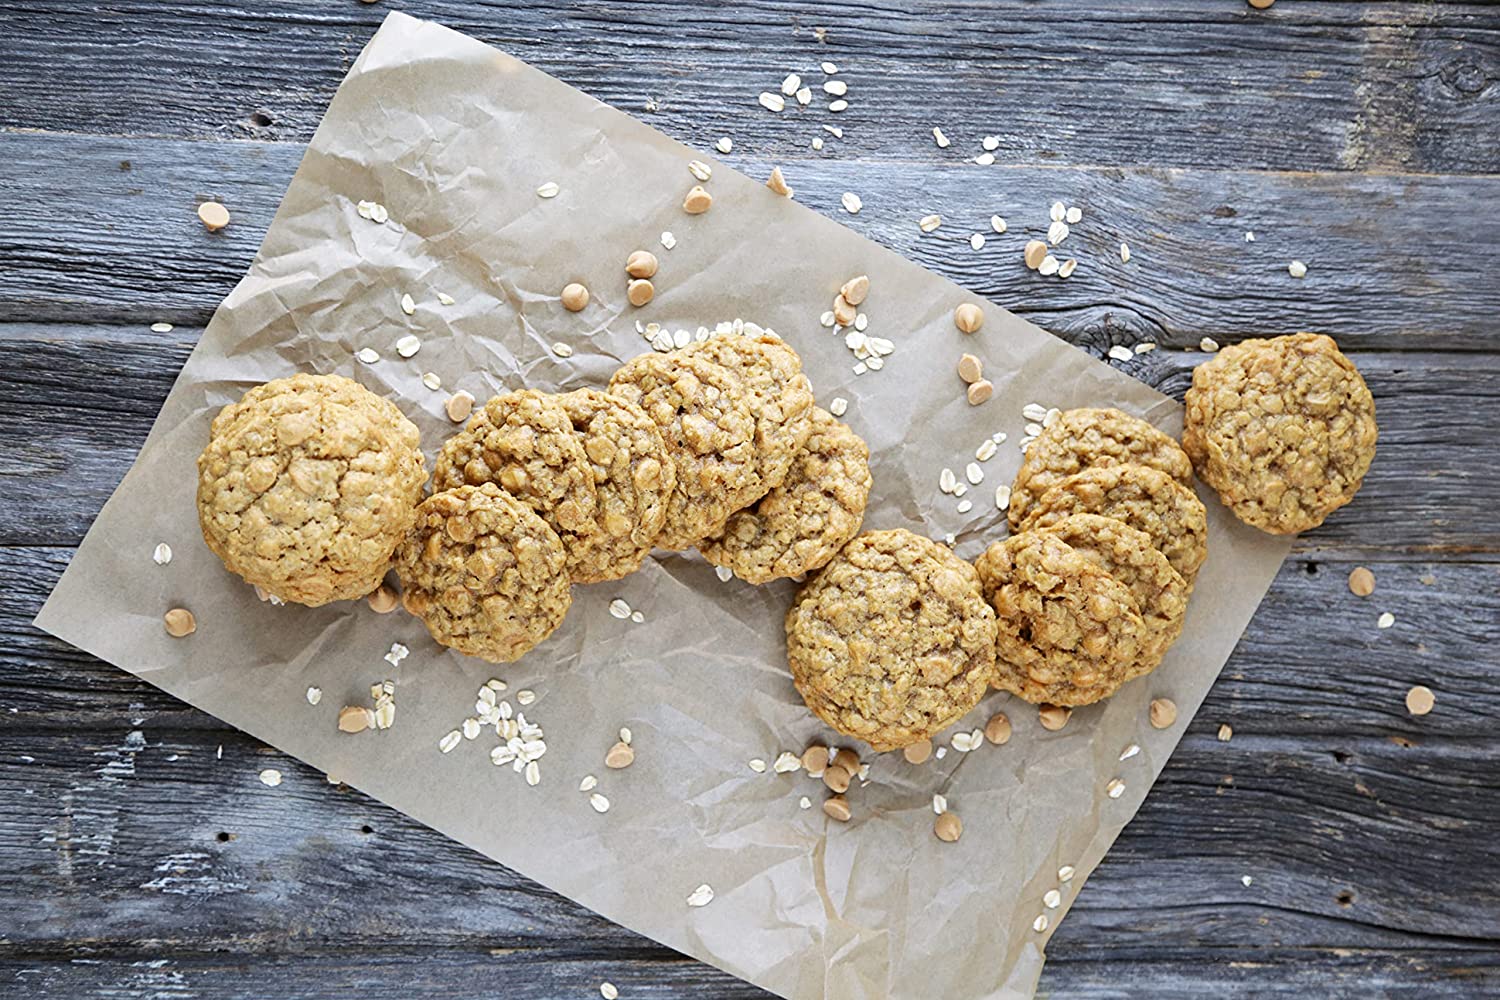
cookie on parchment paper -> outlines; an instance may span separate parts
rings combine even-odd
[[[865,741],[876,751],[898,749],[935,734],[960,718],[977,704],[993,678],[996,647],[995,614],[983,597],[975,569],[942,545],[906,530],[868,532],[854,539],[800,591],[785,620],[791,676],[809,708],[836,731]]]
[[[1357,369],[1327,336],[1302,333],[1277,338],[1249,340],[1226,348],[1196,369],[1187,395],[1183,444],[1203,480],[1217,490],[1223,503],[1242,521],[1272,534],[1291,534],[1315,527],[1355,496],[1373,460],[1378,433],[1373,398]]]

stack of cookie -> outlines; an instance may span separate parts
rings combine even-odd
[[[1012,536],[991,546],[975,563],[983,590],[997,617],[997,659],[994,685],[1035,703],[1079,707],[1106,698],[1127,681],[1153,671],[1180,633],[1193,580],[1206,555],[1206,511],[1191,488],[1193,466],[1176,440],[1143,421],[1113,409],[1089,409],[1065,411],[1032,442],[1013,485],[1009,510]]]

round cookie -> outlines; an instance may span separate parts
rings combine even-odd
[[[1157,469],[1136,465],[1119,465],[1085,470],[1066,479],[1047,491],[1034,505],[1020,527],[1024,530],[1043,529],[1073,514],[1094,513],[1119,520],[1146,533],[1158,549],[1191,586],[1207,552],[1206,510],[1194,492]]]
[[[282,600],[312,606],[365,596],[378,586],[390,563],[392,553],[408,531],[426,479],[417,428],[389,401],[341,376],[300,374],[251,388],[238,402],[224,407],[212,422],[210,440],[198,459],[197,509],[204,540],[230,571]]]
[[[995,613],[984,600],[974,568],[936,542],[900,529],[866,533],[854,539],[801,591],[786,618],[789,664],[795,685],[813,712],[838,732],[864,740],[876,751],[895,750],[931,736],[956,721],[979,702],[994,674]]]
[[[796,351],[779,338],[770,334],[753,335],[722,333],[683,348],[677,353],[701,358],[724,367],[739,377],[748,391],[751,410],[755,418],[757,465],[762,482],[770,489],[785,481],[801,448],[811,431],[809,419],[814,403],[813,393]]]
[[[403,602],[407,610],[421,619],[437,643],[497,663],[517,660],[553,632],[562,621],[571,601],[563,544],[555,532],[529,506],[489,482],[478,486],[467,485],[434,494],[420,504],[414,528],[397,553],[396,566],[403,588]]]
[[[1064,518],[1042,530],[1060,539],[1130,590],[1146,627],[1138,658],[1126,671],[1126,680],[1146,674],[1155,668],[1182,630],[1189,592],[1186,581],[1154,546],[1148,535],[1115,519],[1095,514],[1079,514]]]
[[[768,490],[758,474],[755,446],[755,422],[744,386],[730,371],[697,357],[651,353],[637,357],[619,369],[611,379],[608,393],[639,406],[658,426],[676,470],[676,483],[668,501],[666,522],[655,544],[663,549],[682,550],[721,531],[730,514],[759,500]]]
[[[798,576],[823,566],[859,531],[872,482],[868,463],[869,447],[851,429],[823,409],[814,407],[810,421],[811,433],[793,463],[787,479],[750,508],[732,514],[719,537],[698,542],[698,549],[712,565],[727,567],[745,581],[756,584]]]
[[[1139,658],[1146,627],[1130,591],[1086,556],[1049,532],[1024,532],[992,545],[975,563],[985,596],[995,610],[997,622],[996,686],[1031,702],[1071,706],[1088,705],[1109,696],[1129,678],[1129,671]]]
[[[580,389],[555,397],[568,414],[592,469],[596,496],[596,531],[567,539],[567,569],[573,583],[591,583],[621,578],[637,570],[653,546],[665,523],[668,499],[676,483],[675,469],[657,425],[637,406],[595,389]]]
[[[538,512],[568,546],[597,530],[597,501],[592,468],[566,409],[551,395],[532,390],[519,390],[490,398],[470,419],[464,429],[449,439],[438,454],[433,473],[433,491],[492,482]]]
[[[1192,483],[1192,467],[1187,455],[1175,439],[1145,421],[1112,408],[1084,408],[1065,411],[1030,444],[1014,482],[1007,514],[1013,529],[1021,524],[1031,505],[1051,487],[1086,468],[1132,463],[1156,468],[1189,487]]]
[[[1272,534],[1288,534],[1314,528],[1355,496],[1373,459],[1378,435],[1373,398],[1355,366],[1327,336],[1302,333],[1270,339],[1249,340],[1226,348],[1196,369],[1187,395],[1183,445],[1202,479],[1218,492],[1222,501],[1241,521]]]

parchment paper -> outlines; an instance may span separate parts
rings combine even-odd
[[[38,625],[635,930],[787,997],[1030,997],[1050,933],[1143,797],[1246,626],[1289,546],[1240,526],[1209,497],[1210,549],[1181,639],[1160,669],[1049,734],[1028,705],[995,693],[964,722],[969,729],[1004,709],[1015,726],[1011,743],[910,766],[899,753],[873,757],[868,786],[852,790],[853,822],[824,819],[821,783],[804,775],[755,774],[746,764],[830,736],[802,704],[786,673],[781,620],[794,588],[724,583],[696,556],[659,555],[626,581],[580,588],[563,628],[519,663],[498,668],[442,650],[404,613],[378,617],[361,602],[311,609],[260,603],[201,543],[194,510],[194,466],[212,415],[254,383],[300,371],[345,373],[394,400],[420,426],[429,458],[454,427],[441,413],[447,392],[602,385],[617,363],[649,348],[633,327],[636,318],[689,329],[739,317],[773,328],[800,351],[821,403],[846,396],[849,421],[871,444],[875,485],[865,526],[958,535],[958,553],[971,559],[1005,532],[992,492],[1016,472],[1025,405],[1115,405],[1177,431],[1176,404],[991,304],[980,335],[959,335],[949,314],[969,293],[512,58],[443,27],[393,13],[356,62],[329,108],[248,275],[222,304],[176,383],[134,467],[106,506],[37,621]],[[437,741],[472,712],[477,687],[493,675],[539,695],[526,714],[549,734],[538,788],[487,760],[492,734],[440,755]],[[844,342],[817,322],[843,280],[870,275],[870,332],[897,344],[884,370],[856,377]],[[395,727],[351,737],[334,729],[340,705],[367,702],[370,683],[389,677],[397,682]],[[964,517],[936,486],[942,466],[961,470],[983,438],[1008,433]],[[639,247],[661,257],[655,302],[639,311],[624,302],[623,258]],[[964,349],[982,355],[996,395],[980,408],[965,403],[953,366]],[[693,155],[714,164],[712,211],[693,218],[681,212]],[[965,823],[962,841],[943,845],[932,836],[932,793],[943,792]],[[637,759],[628,771],[605,771],[601,758],[623,724],[633,729]],[[180,603],[196,612],[198,633],[176,641],[162,631],[162,611]],[[1146,725],[1146,704],[1156,694],[1173,697],[1181,714],[1166,732]],[[561,310],[556,292],[572,279],[589,285],[594,303],[577,315]],[[598,815],[577,785],[594,773],[613,808]],[[378,226],[355,211],[362,198],[387,205],[392,221]],[[611,617],[606,606],[619,596],[646,616],[642,625]],[[393,346],[408,331],[422,338],[420,353],[403,361]],[[709,906],[690,909],[684,899],[702,882],[717,894]],[[397,669],[381,659],[395,640],[412,649]],[[176,553],[165,567],[150,558],[161,540]],[[360,365],[353,354],[367,345],[383,360]],[[575,347],[565,362],[547,349],[555,340]],[[424,370],[443,377],[441,393],[422,386]],[[534,193],[547,180],[562,188],[552,201]],[[1126,791],[1112,800],[1104,786],[1119,775]],[[680,240],[671,252],[656,243],[664,229]],[[1063,890],[1059,909],[1042,904],[1050,888]],[[325,692],[317,708],[303,697],[310,684]],[[419,304],[410,318],[398,306],[404,292]]]

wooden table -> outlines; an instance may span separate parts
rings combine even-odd
[[[1381,450],[1359,500],[1300,542],[1148,802],[1053,939],[1043,993],[1071,997],[1480,997],[1500,994],[1500,652],[1500,238],[1500,8],[1477,4],[1283,1],[1262,12],[1234,0],[912,2],[905,13],[820,0],[696,3],[405,1],[0,0],[0,632],[0,994],[20,997],[589,997],[608,979],[627,997],[764,995],[597,917],[350,790],[328,786],[311,795],[254,795],[258,770],[303,766],[32,628],[29,622],[133,456],[200,329],[246,267],[331,93],[390,6],[476,34],[692,145],[733,137],[732,161],[758,177],[779,162],[802,201],[1101,355],[1112,345],[1158,344],[1121,367],[1175,395],[1184,391],[1201,342],[1310,329],[1332,333],[1363,369],[1379,404]],[[1086,211],[1067,248],[1082,263],[1068,281],[1028,273],[1005,239],[975,253],[967,238],[998,212],[1015,231],[1040,224],[1057,198]],[[827,58],[850,87],[841,140],[818,129],[828,111],[768,113],[755,100],[795,69],[817,88]],[[234,224],[210,236],[193,215],[205,197],[228,204]],[[1432,715],[1409,717],[1402,698],[1418,682],[1438,693]],[[1359,563],[1375,570],[1376,594],[1353,597],[1345,577]],[[968,162],[991,133],[1001,140],[990,168]],[[864,198],[858,217],[837,208],[844,190]],[[915,220],[932,211],[946,221],[924,237]]]

